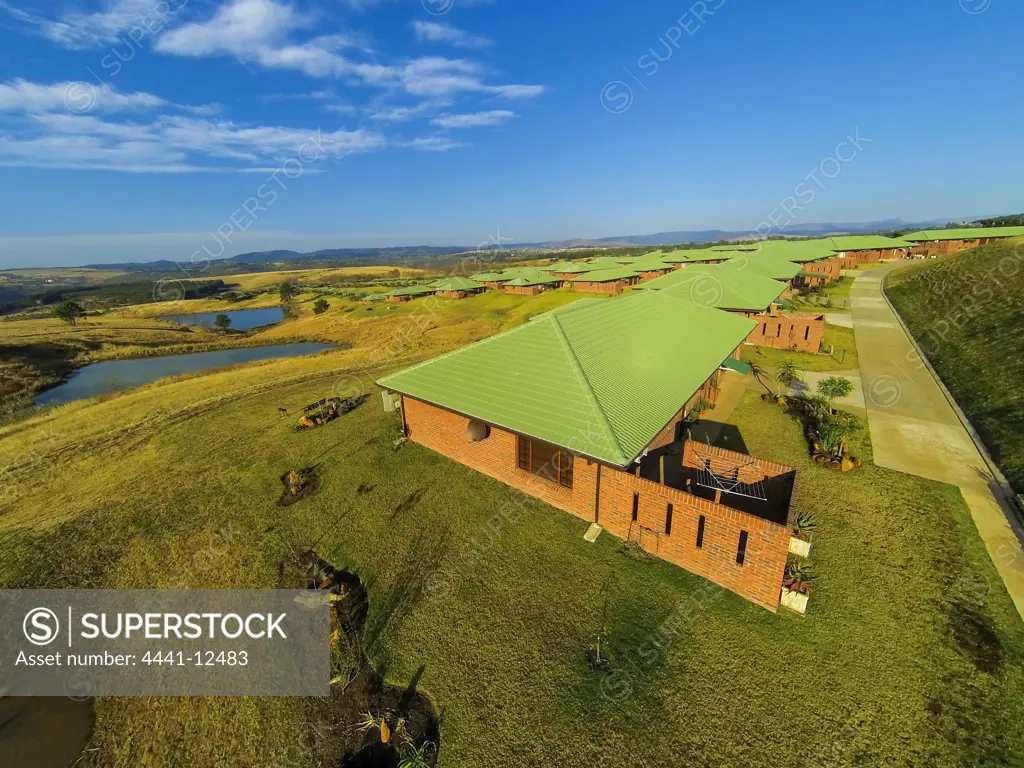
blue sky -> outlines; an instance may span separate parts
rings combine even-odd
[[[955,0],[812,2],[746,0],[622,3],[515,0],[151,0],[0,1],[0,266],[58,265],[119,260],[186,259],[199,248],[228,255],[249,250],[400,245],[530,241],[710,228],[749,229],[813,222],[909,219],[1019,212],[1024,159],[1021,149],[1024,5],[1014,0]]]

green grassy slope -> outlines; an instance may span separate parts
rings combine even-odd
[[[772,614],[665,562],[635,562],[605,533],[593,546],[582,541],[587,524],[412,443],[393,450],[398,420],[384,413],[377,398],[322,430],[295,434],[276,408],[295,409],[329,391],[350,351],[155,385],[99,403],[70,406],[8,430],[4,442],[37,446],[35,458],[0,505],[0,587],[272,587],[289,548],[315,543],[336,564],[356,569],[369,588],[368,652],[393,682],[406,684],[423,664],[422,686],[442,711],[440,766],[735,766],[926,766],[1009,765],[1024,752],[1024,630],[955,488],[871,466],[846,474],[825,470],[809,460],[800,427],[778,407],[750,392],[733,417],[752,453],[797,465],[803,474],[795,504],[818,517],[814,559],[820,575],[809,615]],[[289,699],[108,699],[100,699],[94,748],[78,766],[318,766],[318,702]],[[621,676],[608,681],[588,667],[583,654],[600,626],[603,594],[608,593],[610,642]],[[275,507],[283,470],[315,465],[323,478],[318,493],[288,508]],[[315,363],[322,378],[285,382],[286,375],[307,375]],[[854,452],[869,460],[870,446],[857,444]]]
[[[1018,493],[1024,493],[1024,241],[993,244],[946,257],[911,265],[890,275],[885,291],[955,398],[978,431],[990,452]]]

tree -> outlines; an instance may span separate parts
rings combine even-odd
[[[329,306],[328,302],[322,297],[317,299],[313,306],[314,315],[318,315],[322,314],[328,310]]]
[[[826,401],[831,411],[834,400],[845,397],[851,394],[853,390],[853,385],[851,381],[843,377],[831,376],[818,382],[817,387],[817,391]]]
[[[781,386],[787,389],[792,389],[803,380],[802,372],[791,361],[783,361],[780,365],[776,372],[775,379]]]
[[[221,313],[216,315],[215,319],[214,324],[218,329],[224,330],[230,327],[231,323],[231,319],[229,315]]]
[[[769,387],[764,379],[769,378],[768,371],[756,363],[750,363],[750,373],[766,390],[773,400],[777,397],[776,393]]]
[[[279,295],[282,303],[286,303],[290,300],[294,293],[294,287],[289,281],[283,281],[279,286]]]
[[[56,306],[53,311],[54,316],[68,323],[74,327],[78,318],[85,316],[85,312],[80,305],[72,301],[63,301]]]

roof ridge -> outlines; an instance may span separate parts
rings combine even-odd
[[[576,354],[557,316],[553,315],[550,320],[557,332],[558,336],[571,359],[577,372],[582,380],[583,388],[589,400],[600,420],[600,424],[606,436],[618,452],[618,456],[624,464],[627,458],[620,442],[610,423]]]

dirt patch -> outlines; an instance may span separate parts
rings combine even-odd
[[[416,689],[424,668],[420,669],[407,687],[391,685],[371,666],[363,650],[363,636],[369,606],[367,592],[358,576],[346,569],[338,569],[312,552],[307,552],[280,564],[278,585],[282,588],[324,589],[332,595],[331,697],[326,701],[312,700],[312,717],[317,724],[313,734],[315,751],[323,764],[345,768],[397,768],[403,759],[418,753],[424,760],[423,765],[435,766],[440,735],[438,717],[430,698]]]
[[[951,605],[950,618],[950,626],[955,646],[972,661],[979,671],[994,674],[999,671],[1003,656],[1003,644],[996,631],[992,618],[985,612],[963,601],[959,601]]]
[[[289,506],[314,493],[319,487],[320,481],[318,476],[313,468],[305,468],[298,470],[291,470],[283,474],[280,479],[285,489],[276,503],[280,506]]]
[[[67,768],[78,760],[91,739],[95,718],[93,700],[80,701],[59,697],[1,697],[0,702],[0,764],[8,766],[22,766],[36,768]]]

